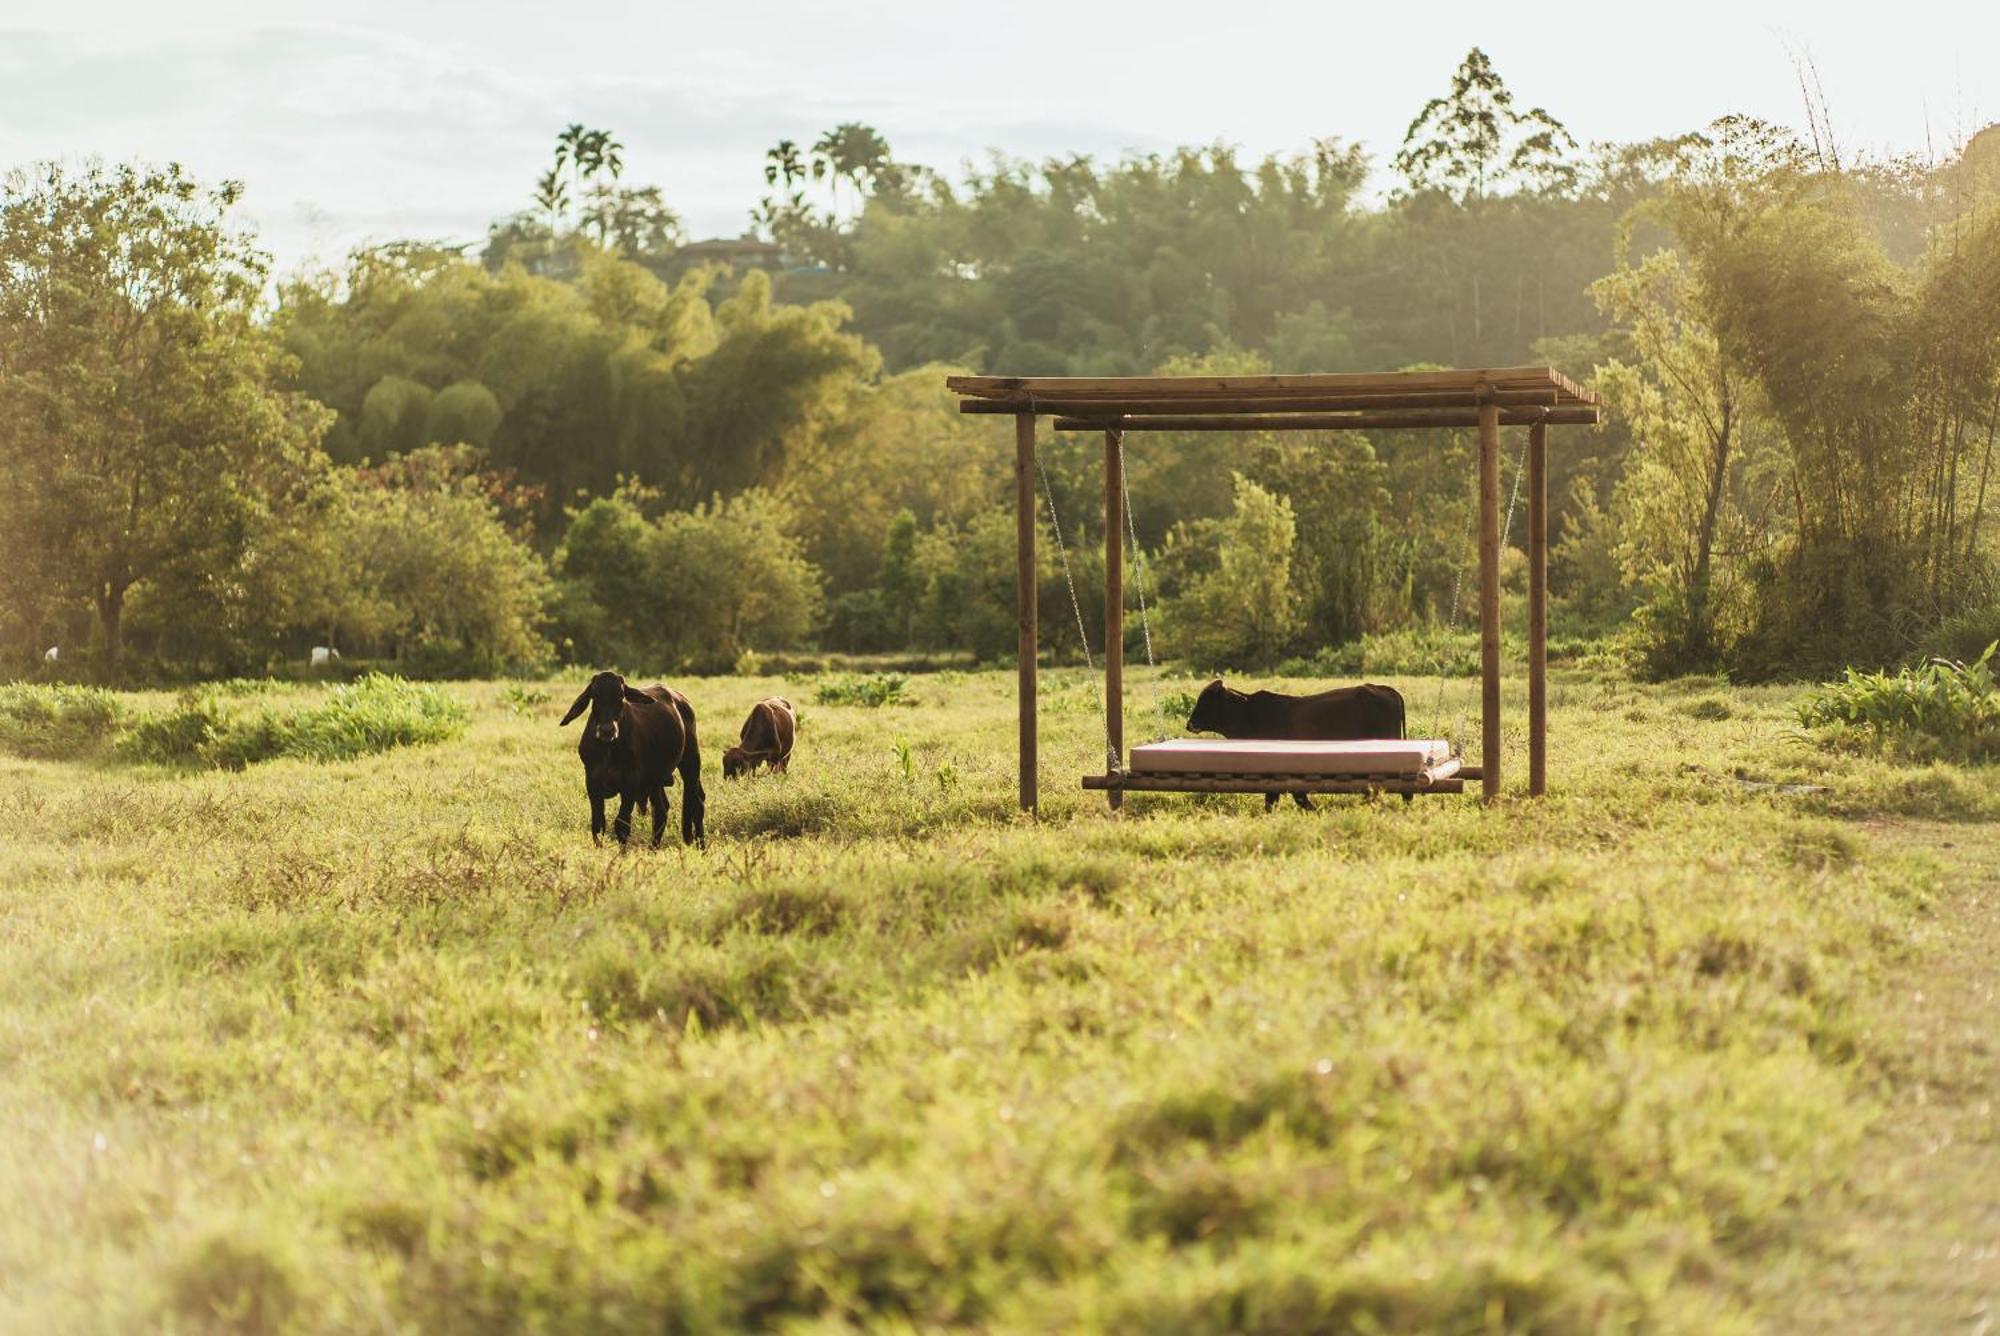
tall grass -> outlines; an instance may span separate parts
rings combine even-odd
[[[111,741],[121,715],[118,697],[110,691],[88,686],[16,683],[0,687],[0,748],[28,758],[72,759],[95,751]]]
[[[170,710],[137,718],[120,741],[120,750],[128,759],[155,764],[239,769],[254,763],[284,757],[334,762],[394,748],[445,741],[461,733],[466,719],[465,708],[439,688],[372,673],[354,683],[334,688],[322,704],[304,707],[265,706],[249,713],[231,715],[217,693],[190,693]]]
[[[1922,756],[1935,755],[1975,761],[2000,761],[2000,689],[1996,689],[1995,658],[2000,645],[1997,641],[1971,662],[1933,659],[1895,674],[1848,669],[1840,680],[1820,687],[1797,704],[1799,723],[1835,744],[1859,738],[1870,744]]]
[[[1555,797],[1544,803],[1334,801],[1265,818],[1259,800],[1134,794],[1115,820],[1072,777],[1102,765],[1101,717],[1081,708],[1045,717],[1042,817],[1015,817],[1012,675],[925,678],[923,710],[820,709],[783,782],[711,786],[708,850],[594,848],[568,734],[491,686],[459,691],[487,704],[446,764],[357,765],[310,791],[276,768],[128,776],[93,766],[8,761],[0,770],[0,1331],[207,1330],[1722,1330],[1754,1328],[1767,1277],[1819,1283],[1845,1268],[1832,1218],[1854,1199],[1854,1144],[1919,1061],[1880,1004],[1936,874],[1827,816],[1833,807],[2000,813],[2000,798],[1961,768],[1819,752],[1789,737],[1790,691],[1615,684],[1559,673],[1551,697]],[[784,680],[701,680],[696,709],[731,723]],[[1776,781],[1818,774],[1834,793],[1800,801],[1716,780],[1737,770]],[[1090,699],[1095,675],[1055,668],[1043,689]],[[281,700],[217,704],[216,731]],[[1451,712],[1477,684],[1448,683]]]

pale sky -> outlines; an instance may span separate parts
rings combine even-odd
[[[1224,140],[1252,157],[1334,135],[1367,146],[1382,176],[1408,122],[1474,44],[1484,48],[1523,105],[1543,105],[1585,142],[1676,134],[1733,111],[1797,125],[1804,119],[1792,54],[1812,56],[1845,150],[1943,153],[2000,113],[2000,2],[1868,4],[1687,0],[1652,5],[1280,4],[1261,0],[959,4],[898,0],[606,3],[548,7],[505,0],[171,0],[46,3],[0,0],[0,167],[51,157],[179,160],[204,179],[238,178],[248,186],[245,210],[283,269],[312,257],[335,262],[356,244],[398,238],[477,239],[490,219],[523,207],[562,124],[611,128],[626,145],[626,182],[658,185],[698,236],[737,234],[762,191],[762,152],[782,136],[806,143],[837,121],[864,120],[884,132],[898,157],[950,172],[993,151],[1033,159],[1076,151],[1105,157]]]

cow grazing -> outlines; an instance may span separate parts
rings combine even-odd
[[[1265,739],[1307,741],[1402,739],[1405,728],[1405,703],[1400,693],[1391,687],[1373,684],[1339,688],[1308,696],[1296,696],[1266,691],[1242,693],[1216,678],[1203,689],[1186,724],[1190,731],[1217,733],[1228,739]],[[1312,808],[1308,796],[1300,792],[1293,796],[1301,808]],[[1278,793],[1266,793],[1266,810],[1276,805]]]
[[[738,744],[725,749],[723,756],[723,774],[726,779],[749,775],[760,765],[768,765],[772,771],[782,773],[786,771],[796,734],[796,714],[790,702],[781,697],[771,697],[754,704],[742,728]]]
[[[605,827],[605,801],[615,796],[620,804],[612,829],[621,846],[629,841],[633,808],[651,808],[654,848],[660,845],[668,818],[668,790],[677,768],[684,782],[681,829],[684,844],[705,843],[705,794],[702,786],[695,716],[686,696],[662,685],[633,689],[617,673],[603,672],[594,676],[559,723],[565,727],[588,709],[589,717],[578,745],[591,807],[593,840],[600,841]]]

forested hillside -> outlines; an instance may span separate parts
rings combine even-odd
[[[1557,452],[1556,582],[1561,630],[1600,637],[1655,674],[1718,669],[1758,678],[1979,648],[2000,633],[1991,477],[2000,404],[2000,130],[1932,163],[1843,160],[1824,137],[1729,117],[1667,142],[1583,146],[1473,51],[1431,100],[1413,89],[1409,137],[1386,162],[1331,137],[1255,162],[1220,144],[1114,161],[992,161],[959,177],[897,159],[882,135],[853,123],[771,148],[753,228],[762,245],[688,245],[665,190],[628,181],[614,135],[573,124],[558,136],[551,166],[479,248],[410,241],[371,248],[334,267],[276,277],[232,218],[234,187],[206,190],[171,170],[42,167],[11,177],[0,216],[0,459],[20,485],[0,499],[0,527],[20,537],[0,583],[0,630],[9,655],[62,654],[96,673],[245,670],[323,643],[438,673],[566,661],[716,670],[755,650],[1011,652],[1011,443],[1007,425],[957,417],[942,385],[948,370],[1075,374],[1553,364],[1607,396],[1609,425]],[[1161,649],[1201,667],[1446,652],[1459,573],[1471,559],[1469,443],[1380,432],[1374,437],[1150,438],[1132,451],[1133,504]],[[1101,555],[1091,446],[1066,439],[1049,449],[1046,625],[1072,626],[1062,558],[1087,592]]]

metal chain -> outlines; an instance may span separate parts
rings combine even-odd
[[[1036,467],[1051,518],[1052,529],[1057,543],[1062,568],[1088,669],[1095,671],[1084,622],[1055,502],[1046,471],[1038,455]]]
[[[1116,430],[1113,434],[1115,439],[1127,532],[1134,556],[1135,588],[1138,595],[1143,644],[1149,671],[1150,692],[1159,729],[1154,740],[1165,739],[1172,730],[1165,713],[1150,626],[1146,593],[1146,561],[1143,549],[1138,541],[1125,466],[1124,433]]]
[[[1504,551],[1510,538],[1525,471],[1527,444],[1525,437],[1516,455],[1515,473],[1501,536],[1501,546]],[[1461,594],[1467,564],[1462,559],[1454,570],[1454,581],[1448,621],[1447,640],[1456,636],[1462,607]],[[1433,714],[1434,728],[1441,716],[1445,684],[1441,653],[1437,660],[1439,683]],[[1475,506],[1469,519],[1466,546],[1474,545],[1478,510]],[[1463,725],[1469,712],[1461,712],[1459,732],[1463,732]]]

